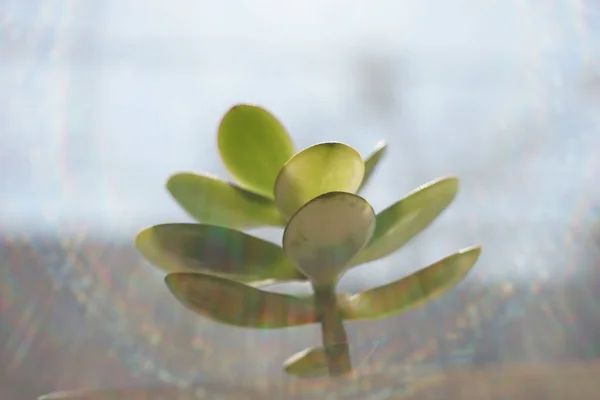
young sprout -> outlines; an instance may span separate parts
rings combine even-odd
[[[436,298],[460,282],[476,262],[481,251],[479,246],[468,247],[400,280],[356,294],[336,293],[337,282],[350,268],[382,258],[398,250],[432,223],[454,199],[458,190],[458,179],[453,177],[440,178],[425,184],[377,214],[365,199],[356,194],[370,177],[385,153],[386,146],[381,144],[365,162],[351,146],[335,142],[320,143],[294,154],[293,145],[282,125],[268,111],[254,106],[241,105],[231,108],[221,122],[218,135],[219,148],[225,165],[242,187],[207,176],[186,173],[173,175],[166,184],[173,197],[201,223],[169,223],[147,228],[137,235],[136,244],[141,253],[152,263],[167,273],[165,281],[170,291],[183,305],[202,316],[232,326],[259,329],[275,329],[320,323],[322,332],[322,347],[310,348],[291,357],[284,365],[285,372],[300,377],[347,374],[352,371],[348,342],[343,321],[379,319],[401,314]],[[308,281],[313,289],[313,295],[301,297],[276,293],[259,288],[263,285],[289,281]],[[237,229],[268,225],[285,226],[281,246],[258,238]]]

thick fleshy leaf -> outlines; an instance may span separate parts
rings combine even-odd
[[[265,291],[234,281],[214,276],[195,273],[174,273],[166,276],[165,281],[172,294],[184,305],[191,310],[214,321],[239,327],[268,329],[281,328],[304,325],[318,322],[313,299],[309,297],[298,297]]]
[[[174,198],[190,216],[200,222],[239,229],[243,229],[264,226],[283,226],[285,223],[272,200],[244,189],[240,187],[210,176],[187,173],[178,173],[170,177],[166,185],[168,190]]]
[[[150,227],[139,233],[136,239],[136,246],[146,259],[168,273],[175,272],[199,272],[250,283],[265,283],[270,280],[276,281],[302,280],[306,279],[295,267],[292,261],[288,259],[280,246],[239,231],[213,225],[182,223],[171,223]]]
[[[315,145],[303,150],[295,155],[284,165],[275,182],[275,203],[283,216],[289,218],[302,206],[312,199],[324,193],[336,191],[354,193],[359,189],[364,173],[364,163],[359,153],[350,146],[335,142],[328,142]]]
[[[384,257],[398,250],[414,237],[430,225],[448,206],[456,196],[458,189],[458,178],[448,177],[434,180],[421,186],[399,201],[378,214],[376,218],[376,227],[375,232],[366,248],[352,261],[352,265],[358,265]]]
[[[300,378],[313,378],[317,377],[328,376],[329,374],[327,363],[327,357],[324,349],[312,347],[304,350],[295,354],[284,363],[284,370],[290,375]]]
[[[476,262],[481,252],[481,247],[473,246],[462,250],[408,276],[400,280],[347,297],[338,296],[338,303],[345,320],[364,320],[385,318],[406,312],[437,298],[458,284],[471,269]]]
[[[365,166],[365,170],[363,179],[360,187],[358,191],[359,193],[365,187],[373,174],[377,168],[378,164],[385,155],[387,150],[387,144],[385,141],[381,141],[376,144],[375,149],[364,162]]]
[[[241,185],[253,191],[272,199],[275,180],[282,167],[295,153],[294,145],[286,130],[276,117],[263,108],[251,105],[236,105],[227,112],[221,121],[218,132],[218,144],[222,160],[230,173]]]
[[[313,284],[320,286],[335,283],[347,267],[352,258],[361,251],[372,236],[375,226],[375,217],[373,209],[367,201],[358,195],[342,192],[330,192],[314,198],[297,211],[292,217],[286,226],[283,237],[283,248],[288,258],[295,262],[299,270],[307,276]]]

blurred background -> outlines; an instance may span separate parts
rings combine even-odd
[[[295,352],[320,343],[318,326],[265,332],[225,327],[199,318],[173,300],[163,283],[163,275],[141,259],[132,245],[135,233],[148,225],[170,221],[191,221],[168,195],[163,183],[173,171],[202,171],[229,178],[216,152],[216,130],[220,117],[235,103],[248,102],[265,106],[282,120],[300,149],[323,140],[345,141],[366,156],[382,138],[391,145],[365,195],[379,211],[424,182],[450,173],[461,177],[461,193],[449,209],[424,233],[395,255],[350,272],[341,283],[342,290],[358,291],[397,279],[467,245],[482,244],[484,251],[473,273],[447,296],[413,312],[384,321],[347,324],[355,364],[375,369],[422,373],[453,368],[467,369],[523,362],[577,362],[600,358],[600,3],[593,0],[446,0],[315,1],[231,0],[221,2],[137,0],[0,0],[0,398],[26,400],[54,390],[203,383],[229,394],[241,386],[286,385],[281,363]],[[395,395],[404,389],[396,377],[379,385]],[[278,241],[280,232],[260,231],[256,233]]]

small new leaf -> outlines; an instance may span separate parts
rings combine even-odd
[[[359,188],[358,192],[361,192],[368,183],[371,177],[377,168],[378,165],[385,155],[387,150],[387,144],[385,141],[381,141],[376,144],[375,149],[367,158],[364,163],[365,167],[364,177]]]

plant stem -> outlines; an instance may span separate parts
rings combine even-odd
[[[326,288],[315,288],[315,304],[322,330],[322,340],[323,346],[327,359],[327,365],[330,376],[339,376],[351,372],[352,368],[346,331],[339,311],[334,287]]]

